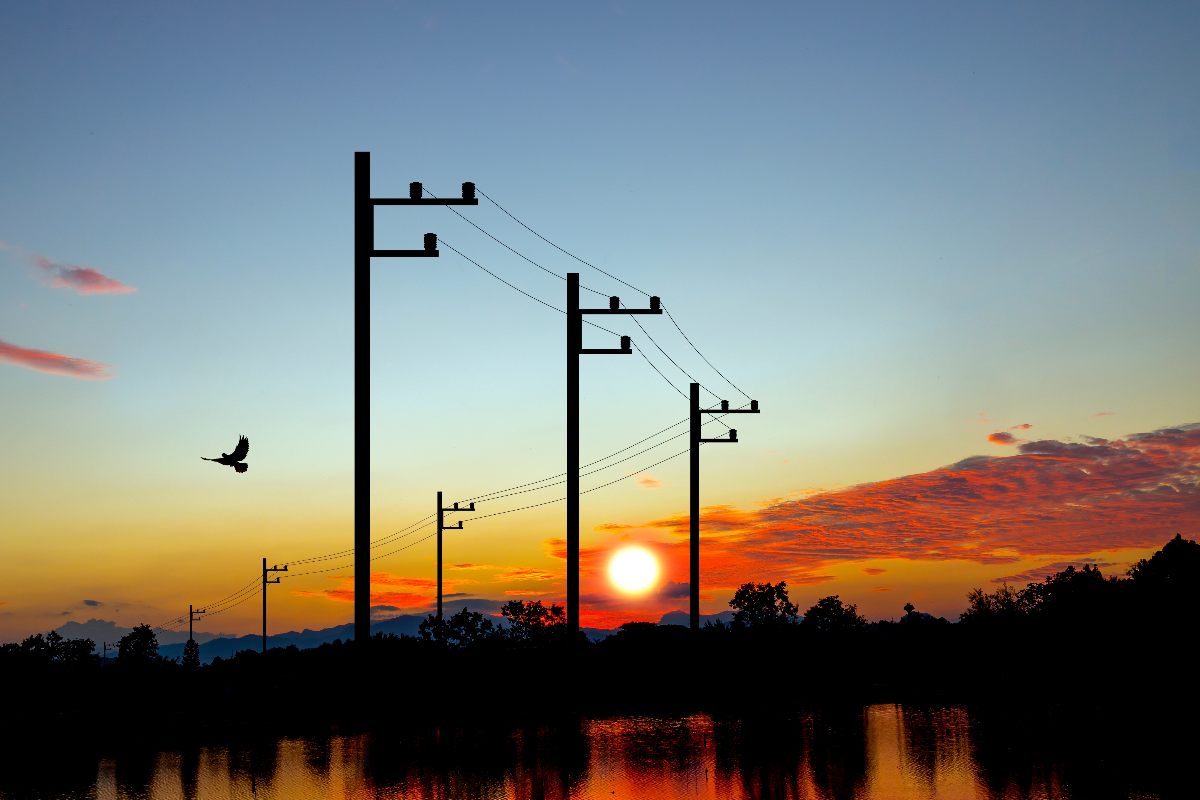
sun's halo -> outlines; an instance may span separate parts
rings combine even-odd
[[[651,551],[644,547],[632,545],[621,548],[613,555],[608,564],[608,577],[616,589],[627,594],[643,594],[655,585],[658,579],[660,570],[659,561]]]

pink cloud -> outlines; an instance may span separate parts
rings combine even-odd
[[[54,288],[63,288],[70,289],[81,295],[100,294],[129,294],[137,291],[135,287],[130,286],[110,277],[91,267],[62,263],[41,255],[32,253],[12,244],[0,241],[0,248],[14,253],[22,259],[40,269],[49,279],[49,285]]]
[[[649,474],[643,474],[637,478],[637,482],[643,487],[653,489],[660,488],[662,484],[660,480]]]
[[[0,361],[5,361],[37,371],[85,380],[106,380],[111,378],[110,365],[51,352],[24,348],[0,340]]]
[[[1010,430],[1029,430],[1034,426],[1030,423],[1024,423],[1016,425],[1010,427]]]

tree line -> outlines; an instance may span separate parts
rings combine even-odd
[[[602,641],[570,640],[562,607],[537,600],[506,602],[498,619],[465,609],[440,621],[431,615],[421,623],[417,637],[376,636],[368,643],[337,642],[306,650],[279,647],[262,654],[251,650],[201,666],[199,645],[192,641],[179,661],[160,658],[154,630],[141,624],[119,641],[116,658],[103,666],[88,639],[65,639],[53,631],[0,647],[0,674],[10,686],[23,686],[14,713],[36,718],[52,710],[56,718],[109,713],[118,717],[132,707],[186,729],[198,724],[244,724],[272,696],[302,697],[304,702],[274,710],[272,720],[300,725],[379,719],[489,714],[500,717],[575,709],[586,713],[646,709],[773,708],[838,698],[865,702],[911,700],[1003,702],[1076,697],[1100,690],[1107,696],[1174,676],[1190,686],[1187,656],[1200,612],[1200,545],[1179,535],[1120,576],[1105,576],[1097,566],[1071,567],[1021,587],[973,588],[957,623],[925,613],[908,603],[897,621],[869,622],[838,594],[821,598],[802,612],[790,599],[786,582],[742,584],[730,600],[731,622],[707,624],[695,636],[685,627],[628,622]],[[188,698],[187,703],[162,705],[161,694]]]

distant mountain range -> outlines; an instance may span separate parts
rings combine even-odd
[[[228,658],[242,650],[260,650],[262,636],[253,634],[243,635],[197,632],[193,635],[201,647],[201,659],[205,664],[217,657]],[[307,629],[268,636],[268,648],[295,646],[300,649],[312,648],[341,639],[346,640],[353,638],[354,628],[352,623],[317,630]],[[55,630],[65,638],[88,638],[94,641],[99,652],[102,642],[108,642],[111,647],[131,630],[108,620],[91,619],[84,623],[69,621]],[[420,623],[425,619],[425,615],[400,615],[389,619],[372,622],[372,632],[396,635],[417,636]],[[181,658],[187,633],[159,632],[159,654],[166,658]],[[688,613],[681,611],[671,611],[663,615],[658,624],[687,626],[689,621]],[[598,641],[616,633],[615,629],[583,628],[590,641]],[[733,618],[733,612],[727,611],[712,615],[702,615],[702,623],[719,620],[727,623]]]

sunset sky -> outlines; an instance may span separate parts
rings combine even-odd
[[[740,582],[786,580],[800,608],[835,592],[875,620],[901,616],[904,603],[955,619],[972,587],[1033,580],[1073,562],[1118,574],[1176,534],[1200,536],[1200,224],[1200,6],[1184,3],[857,4],[601,3],[362,3],[346,8],[322,3],[5,3],[0,25],[0,642],[88,618],[157,624],[236,593],[258,576],[262,559],[293,566],[270,596],[272,632],[350,622],[351,557],[296,563],[353,546],[353,152],[372,151],[374,196],[404,196],[413,179],[443,197],[468,181],[562,248],[661,298],[692,342],[764,412],[729,419],[741,442],[702,450],[703,611],[721,611]],[[428,528],[387,540],[433,512],[438,489],[452,502],[553,476],[565,469],[564,320],[443,247],[441,259],[377,259],[372,268],[372,519],[376,618],[432,608],[435,550]],[[633,475],[582,497],[583,624],[604,627],[687,608],[687,462],[681,437],[582,479],[583,489]],[[648,356],[583,358],[582,461],[616,452],[686,417],[688,373],[734,406],[746,401],[661,316],[640,320],[677,367],[627,319],[602,323],[631,336]],[[564,601],[564,504],[483,516],[562,497],[555,486],[482,503],[446,541],[447,593],[481,611],[515,598]],[[383,207],[377,211],[377,247],[418,248],[426,230],[544,302],[563,308],[566,287],[443,208]],[[645,297],[549,246],[483,198],[465,217],[543,267],[640,306]],[[658,554],[664,572],[648,596],[619,595],[604,574],[615,549],[633,542]],[[257,597],[197,623],[200,630],[249,634],[260,625]],[[252,442],[246,475],[199,459],[230,451],[242,433]],[[686,430],[681,426],[613,458],[613,462]],[[617,346],[593,329],[588,347]]]

